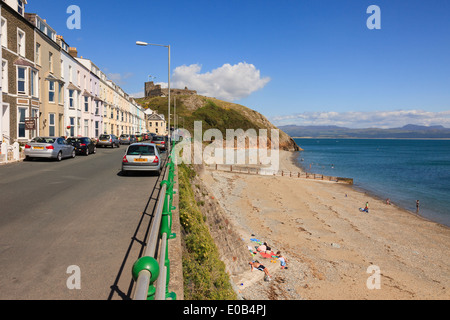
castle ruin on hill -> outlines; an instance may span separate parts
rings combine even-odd
[[[161,85],[155,85],[153,81],[149,82],[145,82],[145,97],[164,97],[168,96],[168,88],[161,88]],[[175,89],[171,88],[170,90],[170,94],[174,96],[177,95],[197,95],[197,91],[193,90],[189,90],[186,86],[185,89]]]

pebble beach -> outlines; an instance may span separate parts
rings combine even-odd
[[[282,269],[277,258],[264,258],[249,252],[248,261],[257,260],[269,269],[271,281],[264,281],[264,273],[249,266],[248,270],[231,278],[240,298],[250,300],[432,300],[438,299],[445,300],[450,298],[450,228],[424,219],[393,204],[388,204],[383,200],[375,198],[348,185],[333,182],[294,178],[287,176],[266,176],[209,170],[201,172],[201,179],[220,204],[242,241],[244,247],[256,247],[255,238],[268,243],[274,252],[280,251],[287,261],[288,269]],[[300,168],[295,165],[293,152],[280,151],[280,169],[289,172],[300,172]],[[369,201],[370,213],[360,212],[359,208],[363,207]]]

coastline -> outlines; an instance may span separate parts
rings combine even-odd
[[[281,270],[278,262],[272,262],[266,259],[259,259],[271,272],[274,281],[263,282],[261,273],[248,271],[232,278],[243,299],[447,299],[450,295],[450,259],[446,256],[450,248],[450,229],[394,205],[388,205],[382,200],[350,186],[322,181],[261,176],[203,170],[201,179],[217,200],[241,237],[244,246],[252,245],[250,238],[254,236],[268,242],[275,251],[280,250],[288,260],[289,269]],[[280,155],[280,170],[293,171],[303,171],[296,163],[296,152],[282,151]],[[372,266],[379,267],[381,278],[381,289],[370,290],[366,284],[371,274],[366,271]],[[370,203],[370,214],[360,213],[358,208],[364,205],[366,200]],[[254,258],[249,254],[249,261]]]

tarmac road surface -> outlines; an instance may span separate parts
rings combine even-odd
[[[115,149],[98,149],[96,155],[80,156],[59,162],[47,160],[36,160],[0,166],[0,300],[123,300],[130,299],[134,285],[131,276],[132,265],[143,251],[148,230],[159,191],[161,178],[150,173],[136,173],[126,176],[120,174],[121,162],[126,146]]]

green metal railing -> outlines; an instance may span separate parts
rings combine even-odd
[[[158,200],[155,214],[147,241],[147,246],[143,256],[134,263],[132,270],[132,274],[133,278],[136,282],[136,288],[134,294],[134,300],[176,300],[176,293],[168,291],[170,279],[170,262],[168,254],[168,240],[177,237],[171,232],[172,228],[172,211],[177,208],[173,206],[175,167],[173,160],[173,146],[166,165],[165,179],[161,183],[161,188]],[[160,243],[159,258],[155,257],[157,250],[158,243]]]

